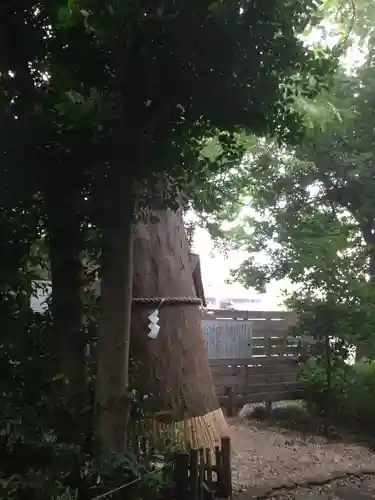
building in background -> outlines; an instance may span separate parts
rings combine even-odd
[[[228,284],[226,282],[230,275],[230,271],[238,267],[249,256],[246,252],[240,251],[230,251],[225,255],[215,249],[213,242],[208,232],[201,228],[197,228],[194,237],[194,252],[200,256],[200,266],[205,298],[207,303],[207,308],[234,310],[260,310],[267,311],[284,310],[282,289],[290,288],[287,283],[281,282],[274,282],[267,286],[266,293],[262,294],[258,293],[254,290],[248,290],[237,283]]]
[[[261,294],[253,291],[247,290],[243,287],[237,284],[228,284],[224,282],[220,283],[204,283],[205,296],[207,304],[207,308],[217,309],[236,310],[272,311],[285,309],[282,304],[282,302],[276,294],[269,293]]]

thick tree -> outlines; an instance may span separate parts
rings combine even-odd
[[[175,165],[182,164],[182,171],[187,168],[186,147],[181,150],[181,139],[201,137],[204,123],[206,135],[221,129],[231,132],[241,125],[258,133],[272,130],[287,131],[295,135],[296,115],[277,104],[280,85],[297,66],[302,68],[302,76],[307,68],[304,62],[287,64],[287,37],[279,45],[279,39],[274,37],[275,29],[272,19],[278,18],[279,29],[283,32],[289,19],[280,11],[261,11],[262,34],[256,35],[256,9],[254,5],[234,6],[228,4],[206,6],[190,4],[188,9],[173,12],[150,9],[142,10],[143,20],[137,27],[134,40],[127,41],[132,48],[128,58],[133,63],[126,72],[128,79],[123,85],[134,99],[124,107],[122,136],[130,139],[132,144],[121,143],[122,157],[127,157],[142,175],[142,169],[168,170],[173,160]],[[103,301],[111,307],[111,329],[103,322],[99,355],[101,362],[98,374],[98,398],[104,411],[101,429],[105,429],[105,441],[116,446],[122,442],[110,416],[118,422],[119,410],[111,411],[107,404],[110,387],[114,400],[121,401],[113,392],[124,393],[126,387],[120,362],[124,355],[117,347],[123,331],[125,287],[119,276],[126,276],[126,269],[119,271],[126,262],[119,246],[119,233],[125,237],[125,221],[111,215],[112,227],[109,241],[116,242],[116,248],[108,251],[108,268],[103,264],[109,275],[103,274]],[[178,315],[176,310],[173,327],[166,327],[150,349],[160,350],[161,345],[174,337],[173,332],[178,330],[196,340],[188,346],[194,346],[194,353],[182,348],[180,340],[171,351],[165,351],[165,357],[157,369],[160,378],[159,389],[164,385],[164,394],[158,401],[168,399],[165,392],[177,370],[183,371],[174,381],[179,385],[179,394],[173,398],[182,401],[178,406],[172,405],[171,420],[181,420],[181,405],[185,407],[185,416],[198,417],[208,426],[211,419],[219,419],[218,430],[223,429],[224,423],[211,387],[205,395],[197,390],[201,382],[198,377],[190,385],[186,383],[186,372],[191,372],[191,355],[200,361],[200,373],[208,373],[207,362],[204,357],[201,333],[197,327],[201,316],[196,308],[189,332],[184,314]],[[167,291],[163,283],[151,288],[141,281],[137,284],[138,273],[134,282],[135,291],[143,296],[165,297]],[[129,175],[123,182],[112,169],[119,195],[128,203],[131,194],[124,195],[124,188],[132,185]],[[170,231],[177,220],[173,214],[169,214],[171,221],[160,225],[159,231]],[[156,275],[169,275],[168,267],[164,270],[162,261]],[[175,266],[176,271],[188,268],[185,251],[181,267]],[[158,229],[152,229],[153,212],[148,221],[150,234],[157,233]],[[157,200],[165,197],[165,190],[159,191],[153,188]],[[201,394],[201,403],[197,397],[194,406],[189,393]],[[143,354],[140,358],[146,371],[147,356]],[[228,57],[217,59],[222,47]],[[257,39],[255,52],[248,37]],[[148,75],[147,81],[139,82],[139,74]],[[120,199],[116,211],[125,212]],[[186,238],[182,235],[181,246],[186,249]],[[221,108],[222,101],[230,103],[230,107]],[[138,328],[146,327],[144,317]],[[172,314],[166,305],[164,315]],[[293,42],[294,48],[299,53],[298,43]],[[178,176],[178,168],[174,167],[174,177]],[[188,278],[181,274],[180,283]],[[111,380],[113,369],[118,374]],[[111,285],[106,288],[107,275]],[[118,363],[113,362],[115,356],[120,358]],[[137,47],[142,47],[142,54],[138,53]],[[171,254],[170,261],[179,256]],[[251,68],[245,63],[252,60]],[[211,386],[208,378],[206,389]],[[168,361],[168,353],[174,356]],[[142,253],[149,258],[150,253]]]
[[[0,22],[1,26],[2,46],[0,53],[0,65],[2,145],[2,174],[7,180],[2,185],[2,195],[10,182],[8,205],[17,211],[23,205],[23,213],[37,213],[37,217],[29,218],[26,224],[30,237],[30,245],[19,258],[27,260],[34,239],[48,228],[53,287],[52,308],[55,326],[57,371],[66,376],[70,393],[82,390],[82,380],[78,383],[84,368],[82,356],[78,355],[78,348],[72,348],[74,344],[79,344],[81,321],[81,306],[78,298],[79,290],[77,279],[79,275],[79,250],[76,237],[70,238],[76,225],[75,206],[69,203],[70,193],[61,182],[62,177],[77,180],[66,168],[67,151],[73,145],[61,137],[62,126],[56,124],[56,118],[51,111],[56,103],[49,82],[51,67],[51,49],[52,36],[50,10],[46,4],[35,5],[31,2],[5,3],[1,9]],[[24,194],[21,199],[20,185]],[[64,205],[69,206],[69,210],[64,210]],[[14,41],[22,39],[22,44]]]
[[[313,93],[317,90],[331,63],[327,57],[318,56],[307,50],[296,36],[314,19],[317,2],[280,2],[267,8],[259,2],[206,2],[154,4],[147,2],[81,2],[41,2],[36,6],[27,4],[6,10],[7,25],[15,24],[18,30],[7,30],[7,45],[13,35],[30,42],[19,66],[15,64],[18,54],[3,58],[6,78],[11,69],[19,88],[17,115],[17,134],[31,130],[27,149],[35,172],[34,192],[41,192],[48,208],[47,219],[50,224],[51,255],[59,256],[53,268],[57,287],[65,287],[65,294],[52,293],[56,300],[77,289],[63,306],[73,308],[65,317],[59,305],[53,307],[56,316],[67,321],[61,331],[70,326],[65,341],[68,347],[74,339],[80,314],[78,266],[79,226],[72,206],[83,198],[82,193],[93,186],[93,181],[102,179],[102,195],[94,199],[103,238],[102,257],[102,313],[99,331],[97,393],[99,432],[104,450],[122,450],[125,444],[128,386],[126,372],[129,344],[132,245],[130,237],[136,209],[136,192],[142,182],[153,174],[169,173],[170,178],[185,182],[186,178],[201,171],[203,163],[196,161],[201,139],[223,132],[222,139],[226,143],[239,127],[261,134],[272,132],[285,139],[301,135],[303,128],[297,112],[287,105],[297,89],[301,95],[309,95],[314,75]],[[67,191],[61,201],[72,218],[69,222],[57,214],[56,179]],[[153,185],[154,197],[176,205],[174,191],[159,190]],[[71,249],[61,237],[68,227],[75,228]],[[61,263],[71,261],[71,273],[63,277]],[[57,176],[39,165],[53,164],[60,170]],[[217,410],[218,404],[210,395],[208,413]],[[175,349],[180,356],[192,356],[184,350]],[[56,231],[56,215],[62,231]],[[196,342],[196,349],[203,349],[203,343]],[[151,290],[163,296],[166,290]],[[30,94],[20,92],[24,84]],[[29,98],[23,107],[21,97]],[[7,103],[14,101],[5,93]],[[151,228],[152,213],[147,221]]]

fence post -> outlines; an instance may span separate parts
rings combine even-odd
[[[199,454],[198,449],[190,449],[190,476],[189,480],[190,484],[190,495],[189,500],[199,500]]]
[[[174,480],[176,492],[176,500],[190,500],[189,489],[189,459],[190,457],[188,453],[175,453],[174,460]]]
[[[221,478],[222,472],[222,453],[219,447],[220,446],[215,446],[215,470],[217,477],[217,481],[219,492],[220,493]]]
[[[203,499],[204,495],[205,475],[205,453],[203,448],[199,449],[199,500]]]
[[[222,457],[222,471],[220,479],[221,484],[220,488],[220,492],[224,498],[232,498],[232,486],[231,463],[231,443],[229,437],[221,437]]]
[[[226,388],[227,396],[227,412],[229,417],[232,417],[237,416],[237,412],[236,395],[234,390],[233,387],[228,387]]]
[[[205,450],[206,474],[208,487],[211,489],[212,488],[213,480],[212,460],[211,457],[211,449],[207,448]]]
[[[267,417],[270,416],[270,415],[272,411],[272,402],[271,400],[267,400],[266,402],[265,400],[265,405]],[[271,357],[270,356],[272,355],[272,340],[270,336],[267,341],[267,356]],[[269,380],[267,376],[266,379],[267,384]]]
[[[265,405],[267,417],[271,415],[272,411],[272,402],[271,400],[267,400],[265,403]]]

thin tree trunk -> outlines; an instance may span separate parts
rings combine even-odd
[[[226,423],[218,403],[205,349],[203,333],[201,324],[202,314],[199,306],[182,304],[161,306],[159,311],[160,319],[160,332],[156,339],[148,339],[148,316],[157,306],[134,305],[132,315],[131,353],[136,386],[140,393],[149,395],[146,401],[155,418],[167,423],[178,422],[189,419],[194,435],[185,439],[196,441],[192,444],[201,446],[210,445],[226,430]],[[134,280],[133,291],[134,297],[196,297],[188,250],[188,242],[181,213],[168,210],[153,210],[147,224],[140,222],[136,225],[134,236]]]
[[[80,221],[76,215],[74,203],[66,197],[66,193],[61,186],[56,186],[47,202],[48,234],[49,254],[51,270],[52,292],[52,300],[51,305],[52,311],[54,332],[59,362],[59,370],[67,378],[67,396],[75,396],[77,404],[82,404],[86,394],[85,348],[82,328],[83,322],[82,288],[83,272],[80,256],[81,242]],[[59,192],[65,195],[60,197]]]
[[[132,188],[124,180],[116,184],[111,191],[110,207],[107,211],[103,229],[102,261],[101,266],[101,316],[99,324],[99,334],[97,354],[98,360],[96,390],[97,434],[101,453],[118,452],[123,452],[127,445],[127,427],[130,411],[132,396],[128,388],[128,370],[131,309],[133,274],[133,248],[132,237],[134,202]]]
[[[369,281],[373,288],[375,285],[375,238],[371,231],[366,236],[366,240],[369,248],[368,252],[369,258],[369,264],[368,268],[369,276]],[[364,342],[358,342],[356,348],[356,361],[369,357],[373,357],[373,353],[371,347],[368,343]]]
[[[373,240],[370,246],[369,255],[369,265],[370,283],[375,286],[375,240],[373,237]]]

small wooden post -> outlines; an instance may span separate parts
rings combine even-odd
[[[266,415],[268,418],[271,414],[272,410],[272,401],[268,400],[269,401],[265,401]],[[271,357],[270,356],[272,355],[272,340],[270,337],[267,342],[267,356]],[[267,378],[267,383],[268,381],[268,376]]]
[[[217,493],[220,494],[221,477],[222,473],[222,453],[218,445],[215,448],[215,470],[217,477]]]
[[[204,491],[205,473],[205,456],[204,449],[202,448],[200,449],[199,450],[199,499],[202,500],[204,495]]]
[[[267,417],[271,415],[272,409],[272,401],[269,400],[265,402],[266,410]]]
[[[232,498],[232,486],[231,463],[231,445],[229,437],[222,437],[221,441],[222,453],[222,472],[220,480],[221,485],[220,486],[220,491],[221,495],[225,498]]]
[[[206,470],[207,480],[207,484],[210,489],[212,489],[213,480],[213,476],[211,453],[211,449],[207,448],[206,447],[205,452]]]
[[[140,442],[139,435],[136,431],[133,435],[132,440],[132,449],[133,453],[137,458],[138,460],[140,457]]]
[[[189,459],[190,457],[188,453],[176,453],[174,460],[174,479],[176,490],[176,500],[190,500],[189,487]]]
[[[233,387],[227,387],[227,396],[228,400],[227,411],[229,417],[233,417],[237,415],[236,395],[234,390]]]
[[[141,449],[143,460],[146,460],[148,457],[148,445],[147,436],[142,436],[141,439]]]
[[[199,454],[197,449],[191,449],[190,454],[190,500],[199,500]]]
[[[208,488],[208,487],[204,482],[203,485],[203,489],[202,498],[199,500],[214,500],[214,492]]]

